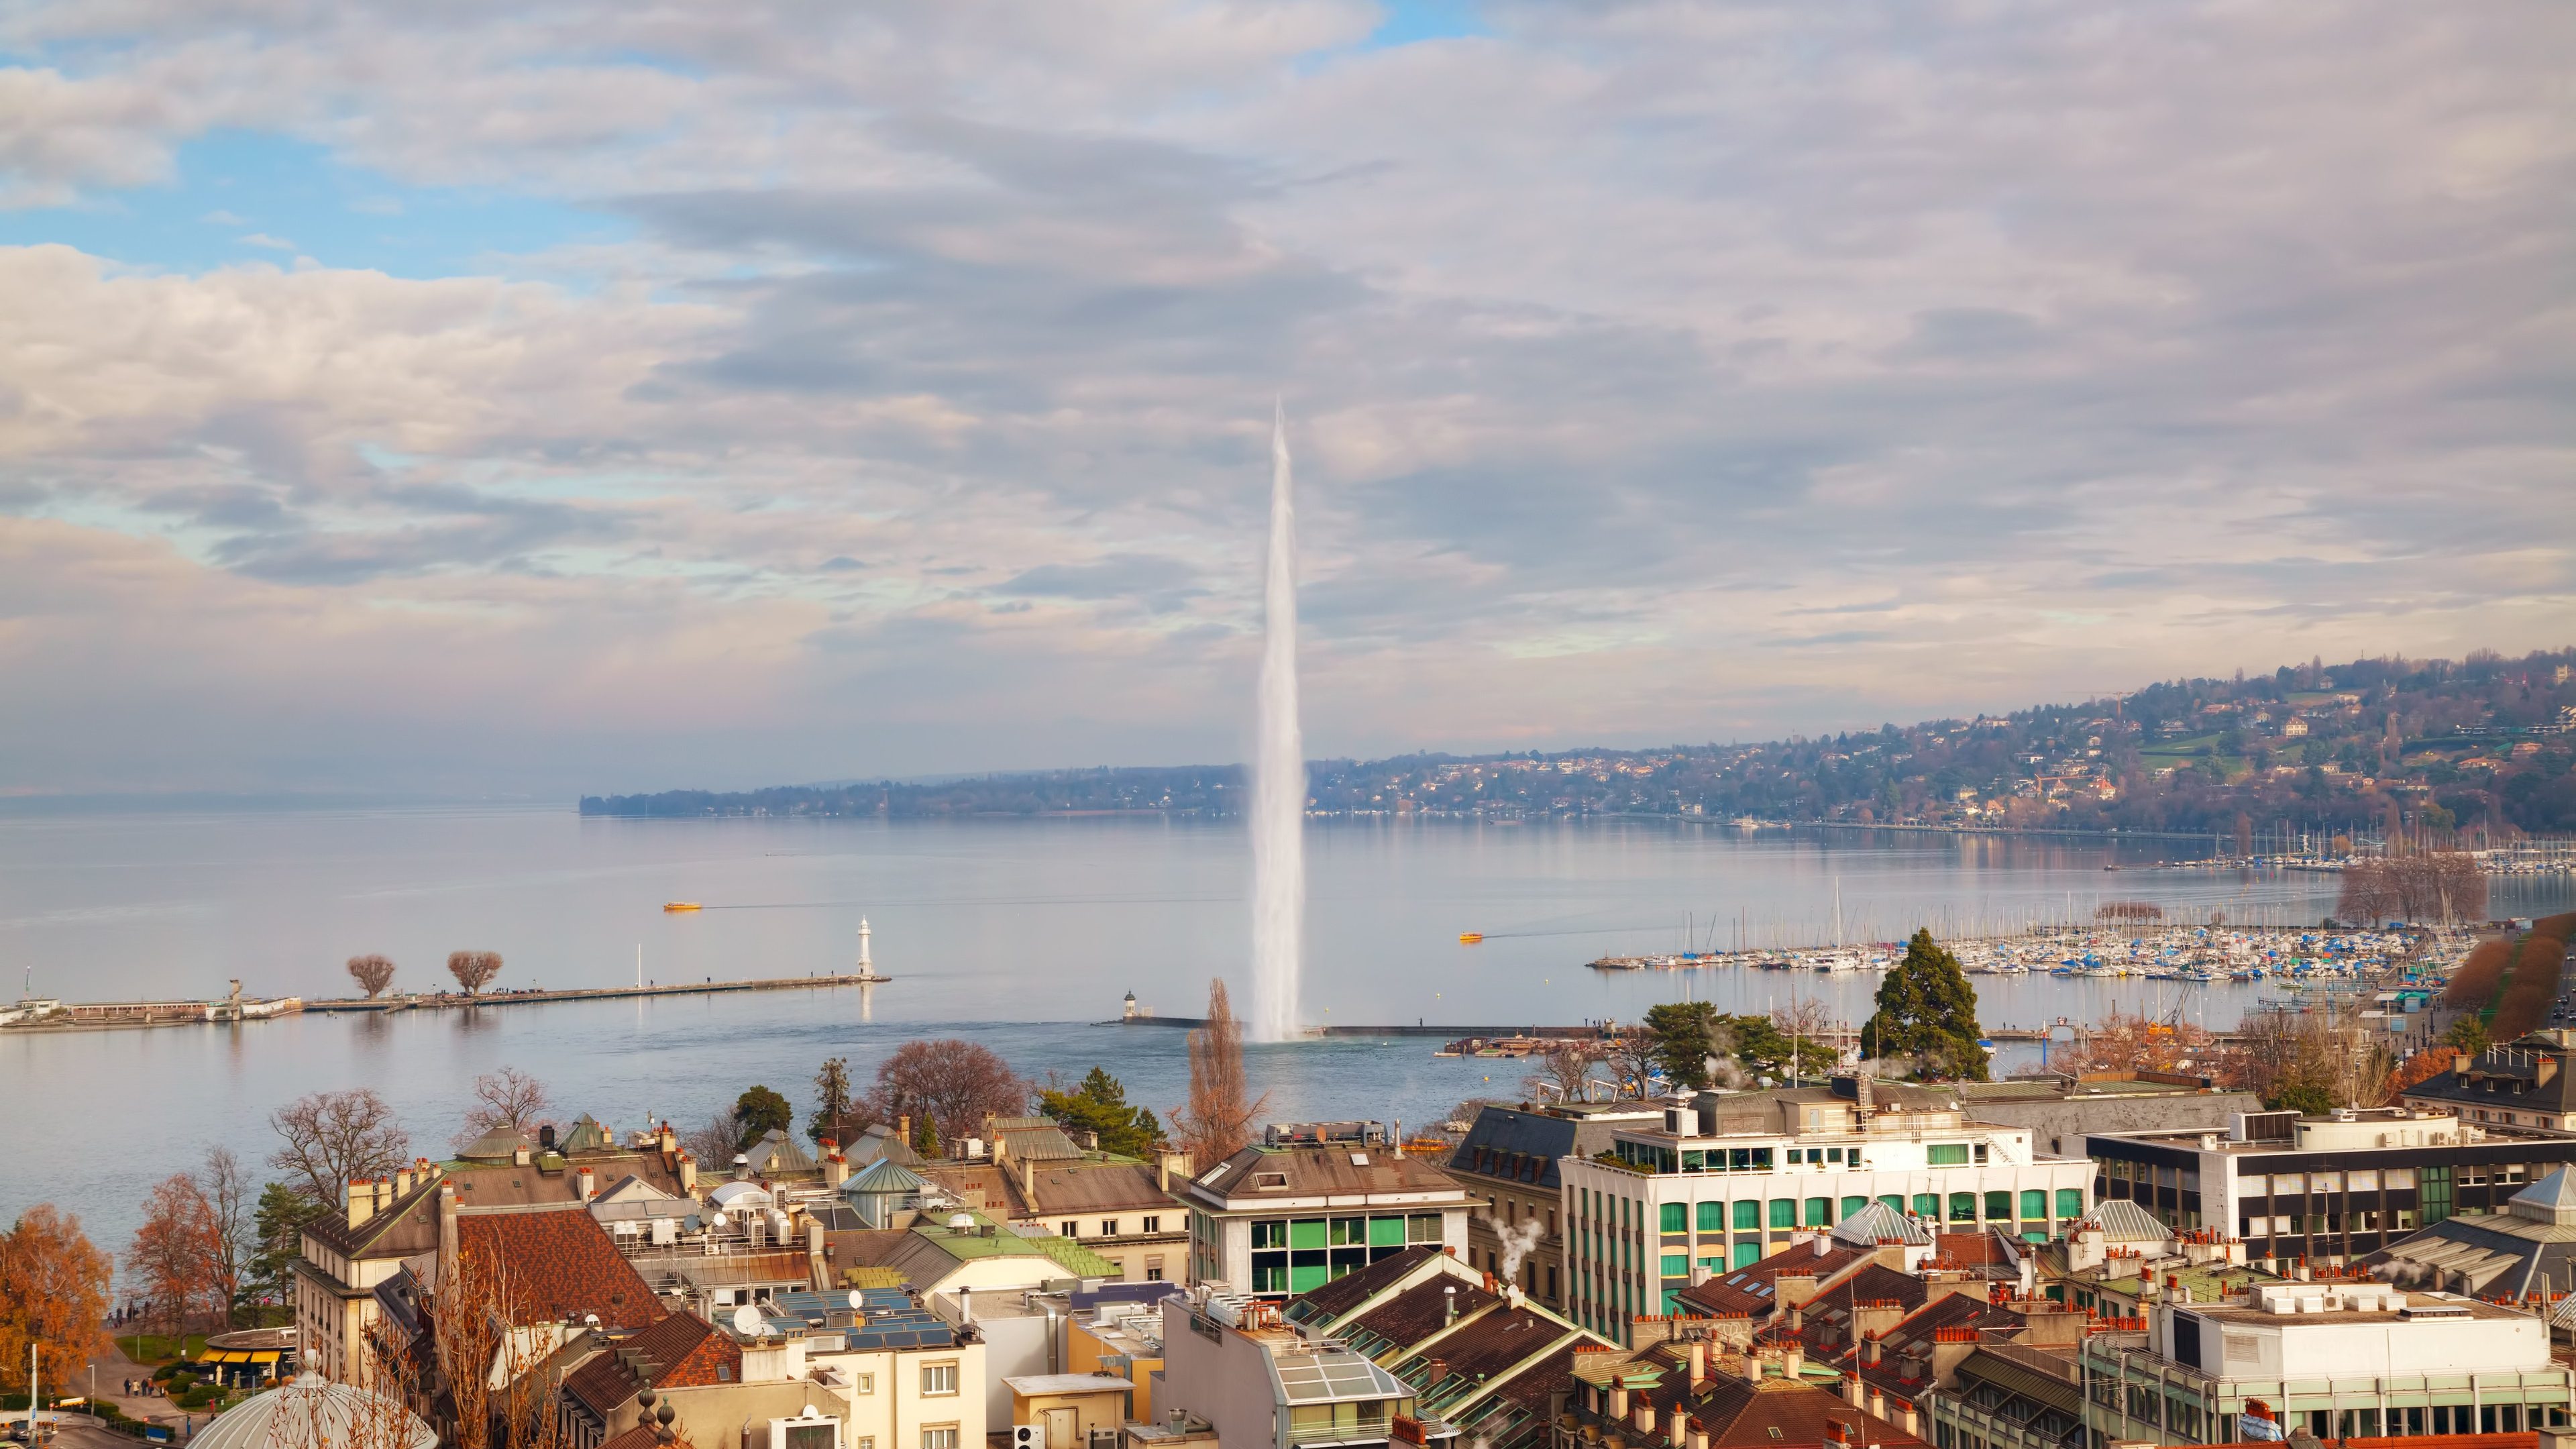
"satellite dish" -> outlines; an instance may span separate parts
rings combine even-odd
[[[856,1289],[848,1291],[847,1298],[848,1306],[854,1310],[860,1309],[865,1305],[862,1293]]]
[[[757,1308],[750,1304],[743,1304],[736,1309],[732,1317],[732,1325],[736,1333],[744,1337],[757,1337],[762,1327],[762,1318]]]

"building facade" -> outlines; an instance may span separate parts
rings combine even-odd
[[[2257,1404],[2288,1430],[2304,1427],[2318,1439],[2517,1432],[2567,1423],[2571,1373],[2551,1356],[2546,1323],[2528,1313],[2444,1294],[2409,1294],[2366,1279],[2267,1284],[2220,1303],[2157,1302],[2141,1331],[2098,1334],[2084,1340],[2080,1362],[2096,1442],[2136,1440],[2166,1444],[2230,1443],[2246,1438],[2242,1421]]]
[[[1670,1315],[1696,1269],[1718,1274],[1753,1264],[1803,1232],[1817,1235],[1873,1204],[1958,1227],[1998,1227],[2038,1239],[2089,1210],[2093,1168],[2086,1161],[2036,1155],[2028,1129],[1970,1122],[1952,1094],[1846,1077],[1831,1086],[1736,1094],[1706,1093],[1668,1105],[1662,1122],[1621,1126],[1604,1156],[1562,1162],[1569,1276],[1567,1312],[1585,1327],[1625,1344],[1635,1317]]]
[[[1611,1131],[1620,1124],[1657,1120],[1661,1112],[1650,1105],[1632,1102],[1615,1104],[1567,1104],[1536,1109],[1489,1106],[1482,1108],[1445,1169],[1479,1201],[1468,1222],[1467,1259],[1472,1265],[1514,1281],[1532,1298],[1555,1309],[1564,1303],[1563,1179],[1558,1164],[1565,1157],[1585,1157],[1609,1148]]]
[[[1470,1202],[1467,1192],[1441,1170],[1384,1147],[1341,1144],[1329,1146],[1249,1146],[1180,1187],[1177,1194],[1189,1215],[1192,1281],[1219,1284],[1258,1298],[1279,1299],[1310,1290],[1416,1245],[1464,1251]]]
[[[2576,1159],[2576,1137],[2535,1136],[2482,1129],[2450,1113],[2399,1108],[2341,1109],[2324,1118],[2286,1112],[2239,1115],[2226,1134],[2181,1132],[2098,1135],[2088,1138],[2098,1197],[2133,1200],[2178,1233],[2214,1227],[2243,1239],[2251,1256],[2335,1266],[2380,1251],[2422,1228],[2452,1217],[2498,1214],[2510,1197]]]

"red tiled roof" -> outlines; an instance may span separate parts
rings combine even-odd
[[[588,1213],[574,1210],[461,1215],[458,1220],[459,1245],[463,1251],[490,1253],[505,1266],[521,1302],[512,1315],[521,1323],[576,1321],[595,1313],[602,1329],[612,1333],[649,1327],[668,1313],[604,1230]]]
[[[618,1346],[652,1364],[652,1383],[655,1388],[690,1387],[740,1381],[741,1349],[733,1339],[692,1314],[678,1313],[667,1317]]]
[[[1739,1313],[1758,1319],[1771,1314],[1777,1307],[1776,1280],[1780,1277],[1813,1277],[1823,1286],[1872,1257],[1875,1249],[1836,1244],[1820,1256],[1810,1244],[1783,1249],[1745,1267],[1716,1274],[1706,1282],[1680,1290],[1676,1298],[1686,1311],[1705,1316]]]

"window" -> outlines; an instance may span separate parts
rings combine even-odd
[[[1774,1228],[1794,1228],[1797,1224],[1797,1201],[1788,1197],[1769,1200],[1769,1225]]]
[[[1660,1231],[1666,1234],[1681,1234],[1688,1230],[1688,1208],[1685,1203],[1663,1203],[1659,1209]]]
[[[1257,1250],[1283,1248],[1287,1246],[1287,1224],[1282,1221],[1255,1221],[1252,1225],[1252,1247]]]
[[[2061,1188],[2056,1190],[2057,1217],[2072,1218],[2081,1216],[2084,1210],[2082,1190],[2074,1188]]]
[[[1938,1219],[1941,1212],[1941,1196],[1934,1193],[1920,1193],[1913,1196],[1913,1211],[1916,1215]]]
[[[1870,1203],[1866,1196],[1844,1196],[1840,1203],[1840,1217],[1848,1218],[1864,1209]]]
[[[1742,1200],[1733,1205],[1733,1227],[1739,1230],[1758,1230],[1761,1226],[1762,1204],[1756,1200]]]
[[[1826,1149],[1828,1162],[1838,1164],[1844,1162],[1845,1149],[1838,1147]]]
[[[1949,1216],[1953,1222],[1972,1222],[1976,1220],[1978,1207],[1977,1194],[1970,1192],[1954,1192],[1949,1195]]]
[[[1702,1232],[1724,1231],[1726,1204],[1716,1201],[1704,1201],[1697,1204],[1697,1229]]]
[[[1102,1220],[1100,1231],[1102,1236],[1111,1237],[1118,1235],[1119,1229],[1118,1220],[1114,1219]]]
[[[1148,1255],[1144,1261],[1145,1281],[1152,1282],[1164,1281],[1165,1261],[1163,1257],[1156,1255]]]
[[[2030,1220],[2044,1220],[2047,1216],[2047,1194],[2045,1189],[2028,1189],[2020,1192],[2020,1217]]]
[[[1928,1163],[1933,1166],[1967,1165],[1969,1161],[1968,1145],[1963,1143],[1931,1144],[1926,1149]]]
[[[873,1395],[874,1390],[874,1377],[872,1373],[858,1373],[852,1375],[852,1395],[857,1396]]]
[[[959,1365],[953,1361],[926,1363],[921,1366],[921,1392],[923,1396],[955,1395],[959,1390]]]
[[[1805,1222],[1808,1227],[1830,1226],[1833,1220],[1831,1211],[1832,1203],[1828,1197],[1811,1197],[1805,1200]]]
[[[852,1449],[875,1449],[875,1440],[873,1436],[860,1436],[853,1441]]]
[[[1154,1234],[1161,1232],[1161,1224],[1159,1216],[1149,1215],[1143,1218],[1142,1231],[1148,1234]]]
[[[1665,1253],[1661,1255],[1660,1270],[1662,1276],[1668,1278],[1683,1277],[1688,1274],[1690,1265],[1688,1255],[1684,1253]]]
[[[1442,1224],[1443,1216],[1438,1213],[1410,1215],[1407,1220],[1407,1230],[1408,1242],[1416,1244],[1440,1244],[1444,1239]]]
[[[954,1423],[942,1425],[924,1425],[921,1430],[920,1449],[959,1449],[959,1427]]]
[[[1061,1223],[1059,1227],[1060,1235],[1069,1238],[1078,1237],[1078,1224],[1074,1221],[1068,1220]]]
[[[2012,1196],[2009,1191],[1995,1190],[1985,1193],[1985,1216],[1990,1219],[2002,1220],[2012,1218]]]

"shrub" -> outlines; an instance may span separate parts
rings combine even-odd
[[[2506,968],[2515,954],[2513,944],[2501,937],[2479,942],[2449,979],[2439,1000],[2442,1005],[2481,1010],[2494,1000]]]

